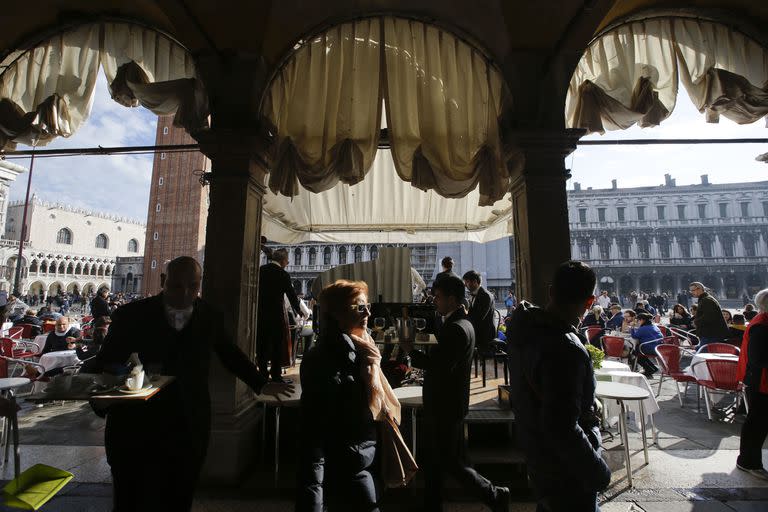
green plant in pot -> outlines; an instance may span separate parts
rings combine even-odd
[[[594,371],[601,368],[605,355],[604,351],[590,344],[586,344],[586,349],[591,359]]]

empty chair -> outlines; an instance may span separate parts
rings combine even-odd
[[[693,357],[694,353],[686,349],[673,344],[660,344],[655,349],[661,370],[661,374],[657,393],[657,397],[660,393],[662,384],[666,377],[674,379],[676,383],[677,394],[681,407],[683,407],[683,397],[687,392],[688,384],[692,382],[697,383],[695,377],[691,374],[686,372],[681,366],[681,359],[685,356]],[[679,383],[685,383],[684,391],[681,393]],[[698,402],[697,398],[697,408],[700,408]],[[700,396],[697,390],[697,397]]]
[[[602,337],[603,349],[607,358],[617,358],[620,362],[623,358],[628,360],[628,352],[625,356],[625,340],[623,337],[606,335]]]
[[[722,343],[714,342],[716,343],[711,343],[701,346],[697,351],[697,353],[712,353],[725,354],[740,355],[740,349],[733,345],[726,343]]]
[[[738,362],[734,360],[710,359],[694,363],[694,374],[696,373],[695,368],[702,364],[706,365],[706,368],[709,378],[705,379],[697,379],[698,384],[703,388],[708,417],[711,422],[712,418],[712,400],[710,394],[711,390],[722,393],[733,393],[735,396],[735,402],[737,406],[741,398],[744,398],[744,390],[742,385],[737,378],[737,370]],[[748,407],[746,400],[744,404]]]

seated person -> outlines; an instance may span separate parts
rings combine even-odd
[[[606,329],[611,330],[621,330],[624,321],[624,317],[621,310],[621,306],[617,303],[612,303],[610,306],[610,318],[606,322]]]
[[[676,304],[673,308],[670,316],[669,323],[671,327],[676,327],[689,332],[693,327],[692,321],[693,317],[682,304]]]
[[[732,324],[732,320],[733,316],[731,312],[730,311],[726,309],[722,309],[721,313],[727,325],[729,326]]]
[[[746,321],[744,315],[738,313],[733,315],[732,320],[728,327],[729,334],[726,340],[727,343],[732,344],[738,347],[741,347],[744,334],[746,330]]]
[[[56,320],[55,329],[48,334],[45,344],[40,354],[65,350],[71,350],[76,348],[75,342],[80,336],[80,331],[69,325],[69,318],[63,316]]]
[[[56,320],[63,315],[58,312],[51,310],[53,309],[48,307],[44,307],[39,310],[37,317],[44,321],[47,320]]]
[[[638,340],[636,357],[638,357],[637,362],[643,367],[646,377],[651,377],[658,369],[649,358],[641,356],[646,355],[655,356],[655,347],[659,345],[663,336],[661,332],[657,326],[652,323],[652,316],[648,313],[642,313],[637,316],[637,327],[631,328],[630,333],[632,337]]]
[[[28,309],[24,315],[20,318],[14,321],[13,324],[15,326],[23,324],[30,324],[34,326],[32,329],[31,336],[33,338],[38,335],[42,333],[42,326],[43,322],[37,316],[37,312],[32,309]]]
[[[744,310],[743,315],[744,316],[746,321],[749,322],[759,313],[755,310],[754,304],[749,303],[744,306]]]
[[[627,310],[623,312],[623,321],[621,329],[621,332],[626,333],[630,333],[630,330],[634,327],[637,314],[634,310]]]
[[[77,357],[84,362],[80,372],[87,373],[101,373],[103,370],[93,358],[100,350],[108,332],[109,326],[111,322],[111,317],[103,316],[93,320],[93,334],[91,340],[84,339],[82,347],[76,348]]]
[[[589,327],[598,327],[601,329],[592,334],[588,341],[591,344],[600,348],[600,338],[603,334],[605,327],[605,323],[602,306],[594,305],[590,311],[585,316],[581,324],[582,331],[586,335]]]

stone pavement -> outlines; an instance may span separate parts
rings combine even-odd
[[[665,382],[659,401],[662,410],[655,416],[659,443],[649,449],[650,465],[643,465],[642,443],[638,432],[630,431],[634,489],[627,488],[623,451],[616,439],[606,443],[606,457],[613,471],[612,485],[601,498],[603,512],[768,512],[768,483],[738,471],[735,467],[742,417],[737,416],[732,424],[722,421],[708,422],[705,412],[697,413],[694,387],[690,389],[683,409],[674,395],[673,382]],[[103,421],[92,413],[86,404],[70,402],[37,407],[22,401],[20,421],[23,469],[40,462],[71,471],[76,477],[42,510],[48,512],[105,512],[111,510],[110,475],[103,448]],[[242,511],[279,512],[293,510],[293,468],[289,459],[275,489],[270,460],[257,464],[252,475],[238,485],[229,487],[203,487],[198,491],[194,512],[238,512]],[[414,489],[389,491],[383,501],[382,512],[403,510],[419,496],[421,483],[417,480]],[[460,491],[454,489],[450,495],[453,500],[447,510],[454,512],[470,512],[487,510],[481,504],[466,502]],[[497,381],[489,379],[487,388],[482,389],[478,378],[472,380],[473,403],[494,397]],[[535,506],[522,485],[515,490],[514,512],[534,512]],[[508,466],[478,466],[494,480],[515,483]],[[12,462],[0,471],[0,479],[6,480],[12,477]],[[768,450],[764,450],[764,463],[768,468]]]

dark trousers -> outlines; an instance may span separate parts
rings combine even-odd
[[[282,355],[283,349],[282,345],[285,339],[282,329],[278,329],[274,331],[265,333],[259,340],[257,354],[257,363],[259,371],[265,378],[270,377],[274,380],[280,380],[282,373]],[[268,365],[271,361],[271,367]]]
[[[586,493],[580,490],[570,490],[563,488],[539,497],[536,512],[600,512],[600,508],[597,504],[597,493]]]
[[[768,395],[761,393],[757,390],[747,389],[747,396],[749,411],[745,422],[742,427],[740,442],[740,453],[737,459],[737,463],[741,466],[750,469],[758,469],[763,468],[762,459],[762,448],[768,434]]]
[[[442,511],[444,482],[447,475],[454,477],[472,496],[488,505],[492,504],[496,495],[496,489],[492,483],[473,469],[467,466],[462,454],[463,438],[463,424],[461,420],[449,420],[432,417],[425,410],[424,423],[424,456],[422,461],[423,465],[425,484],[425,508],[427,512],[437,512]]]

